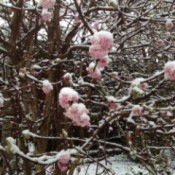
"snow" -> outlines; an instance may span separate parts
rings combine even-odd
[[[134,162],[129,159],[124,155],[121,154],[116,156],[107,158],[107,163],[108,161],[107,165],[104,160],[99,162],[111,171],[109,174],[110,175],[132,175],[142,173],[142,175],[150,175],[150,173],[143,167],[139,164]],[[87,174],[86,175],[96,175],[96,171],[97,171],[99,175],[102,171],[103,173],[100,175],[106,175],[107,173],[103,172],[103,169],[99,164],[98,169],[98,171],[97,168],[97,163],[92,163],[94,164],[88,164],[80,166],[79,167],[80,172],[79,173],[77,169],[74,173],[74,175],[85,175],[85,173],[87,170]]]
[[[141,85],[139,84],[145,80],[144,78],[137,78],[132,81],[132,86],[136,86]]]
[[[0,108],[4,106],[4,98],[1,92],[0,94]]]
[[[106,96],[106,99],[111,102],[115,102],[116,100],[117,99],[113,96]]]

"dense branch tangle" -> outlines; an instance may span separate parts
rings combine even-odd
[[[166,62],[174,60],[175,47],[174,42],[174,31],[166,28],[167,18],[174,22],[174,1],[120,0],[116,3],[105,0],[100,1],[96,0],[69,0],[65,1],[57,0],[53,8],[48,9],[47,14],[52,14],[50,19],[46,21],[43,15],[43,8],[38,6],[38,2],[34,0],[20,0],[16,1],[0,1],[0,11],[0,92],[4,98],[4,105],[0,109],[0,138],[3,163],[0,167],[0,171],[12,173],[23,172],[30,175],[34,172],[44,174],[46,166],[34,166],[33,162],[39,157],[46,154],[48,159],[57,154],[60,150],[76,148],[78,150],[74,156],[75,160],[70,166],[69,170],[70,175],[76,166],[81,163],[81,158],[87,157],[94,161],[93,155],[88,154],[90,150],[97,150],[103,146],[104,158],[108,149],[119,149],[132,157],[136,158],[145,164],[151,174],[159,174],[167,168],[167,163],[162,160],[162,152],[171,148],[174,149],[174,112],[175,86],[174,81],[165,81],[163,67]],[[110,63],[102,72],[102,76],[98,80],[90,78],[87,71],[88,65],[93,61],[97,67],[99,60],[94,60],[89,54],[90,38],[98,31],[107,31],[113,33],[114,41],[109,53]],[[90,112],[90,127],[84,128],[76,126],[64,115],[65,111],[58,102],[58,95],[63,87],[70,87],[76,90],[80,96],[80,102],[84,103]],[[16,153],[17,164],[12,163],[15,156],[6,153],[5,142],[6,137],[13,137],[21,152]],[[142,83],[149,85],[143,90],[143,94],[137,94],[132,91],[134,79],[143,77]],[[53,90],[45,95],[42,90],[42,83],[45,79],[49,80],[53,86]],[[132,116],[132,107],[139,104],[142,108],[142,113],[137,116]],[[26,140],[22,136],[22,131],[27,129],[36,134]],[[119,108],[110,110],[109,96],[115,97],[114,103],[119,104]],[[31,156],[26,156],[30,144],[34,145],[35,149]],[[72,73],[72,81],[68,81],[62,77],[67,73]],[[155,164],[163,164],[162,168],[155,169]],[[54,159],[54,161],[46,164],[56,163],[59,159]],[[96,151],[96,157],[100,156],[101,152]],[[61,173],[57,166],[55,173]],[[118,77],[114,77],[114,72],[118,72]],[[107,173],[108,168],[103,167]]]

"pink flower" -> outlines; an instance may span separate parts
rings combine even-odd
[[[95,22],[93,25],[93,28],[97,30],[99,29],[99,23]]]
[[[89,68],[88,66],[86,70],[88,71],[90,77],[96,80],[98,80],[101,76],[101,72],[98,68],[98,67],[95,68],[95,63],[93,62],[92,61],[89,65]],[[95,69],[94,71],[94,67]]]
[[[62,108],[68,109],[70,107],[71,103],[76,102],[78,101],[79,97],[77,92],[71,88],[67,87],[63,87],[65,88],[62,88],[59,94],[59,102]]]
[[[70,160],[71,157],[69,152],[67,151],[61,151],[59,157],[59,162],[66,164],[68,164]]]
[[[63,172],[67,170],[68,168],[68,164],[64,164],[60,162],[59,161],[58,166],[61,172]]]
[[[171,30],[174,26],[174,25],[171,19],[167,19],[166,22],[165,26],[167,30]]]
[[[99,46],[103,49],[101,50],[106,50],[110,48],[112,46],[113,42],[113,34],[109,32],[105,31],[99,31],[101,32],[97,32],[92,36],[91,41],[92,45],[101,45]]]
[[[100,68],[104,68],[104,67],[108,66],[108,65],[110,62],[110,60],[108,56],[107,56],[100,58],[98,62],[98,67]]]
[[[101,72],[97,67],[95,70],[89,73],[89,75],[92,79],[97,80],[101,77]]]
[[[74,121],[78,121],[79,120],[81,115],[84,113],[88,113],[89,112],[86,107],[83,103],[73,103],[67,110],[65,114],[66,116]]]
[[[89,48],[89,53],[92,58],[99,59],[107,55],[108,55],[108,50],[101,49],[103,48],[99,45],[91,45]]]
[[[0,107],[1,109],[4,105],[4,98],[2,94],[0,92]]]
[[[161,39],[156,40],[156,44],[155,42],[156,45],[161,47],[164,46],[165,46],[165,44],[163,40]]]
[[[52,17],[52,13],[47,10],[49,9],[45,9],[43,8],[41,15],[43,20],[46,22],[51,20]]]
[[[166,80],[175,80],[175,61],[170,61],[166,63],[164,67],[164,76]]]
[[[42,89],[45,94],[47,94],[51,91],[53,90],[53,86],[52,85],[48,80],[44,80],[43,83]]]
[[[142,114],[143,108],[139,105],[134,105],[132,109],[132,116],[140,116]]]
[[[90,126],[89,120],[90,122],[90,117],[85,113],[83,113],[80,117],[80,119],[78,123],[77,124],[77,125],[82,127],[89,126]]]
[[[56,2],[55,0],[40,0],[38,6],[46,9],[53,8]]]
[[[71,156],[70,158],[70,153],[67,151],[61,151],[59,157],[58,166],[60,170],[61,172],[62,170],[62,172],[67,170],[69,163]]]

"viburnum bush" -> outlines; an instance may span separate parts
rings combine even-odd
[[[172,163],[175,146],[175,65],[174,57],[175,51],[175,2],[171,0],[37,0],[0,0],[0,170],[1,174],[23,174],[27,175],[36,174],[48,174],[59,175],[64,174],[73,175],[75,169],[79,169],[80,165],[87,163],[95,163],[103,169],[103,174],[116,174],[109,167],[98,162],[104,159],[109,164],[108,157],[121,153],[125,154],[132,159],[139,162],[146,167],[151,175],[170,174],[174,167]]]

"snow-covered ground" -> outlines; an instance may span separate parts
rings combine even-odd
[[[139,164],[133,162],[126,157],[127,156],[122,155],[118,155],[118,156],[108,158],[109,163],[106,164],[105,161],[101,161],[100,163],[101,163],[111,170],[111,174],[110,172],[109,175],[140,175],[138,174],[145,175],[150,175],[150,173],[144,168]],[[84,165],[79,167],[80,169],[79,173],[77,169],[74,174],[75,175],[97,175],[95,174],[107,175],[107,173],[102,173],[104,169],[99,166],[97,171],[97,164],[91,164],[89,165]],[[98,170],[98,173],[97,172]]]

